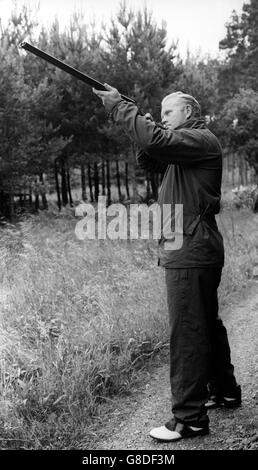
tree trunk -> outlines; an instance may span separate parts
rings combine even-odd
[[[254,177],[254,185],[255,183],[257,187],[256,189],[258,192],[258,173],[257,168],[255,168]],[[254,202],[254,212],[257,213],[258,213],[258,193]]]
[[[128,170],[128,163],[129,162],[125,161],[125,185],[126,189],[127,199],[130,200],[130,192],[129,187]]]
[[[33,205],[32,198],[32,189],[30,184],[29,189],[29,198],[30,210],[32,207],[32,203]]]
[[[107,184],[107,205],[109,206],[111,203],[111,192],[110,175],[110,164],[109,160],[106,160],[106,168]]]
[[[36,212],[38,212],[39,208],[39,194],[37,185],[38,183],[38,179],[36,179],[35,182],[36,183],[35,198],[34,207]]]
[[[62,202],[65,207],[68,203],[68,198],[67,181],[67,177],[64,163],[62,161],[61,170],[61,184]]]
[[[34,181],[35,185],[34,190],[35,197],[34,204],[34,208],[35,212],[38,212],[39,208],[39,183],[38,176],[36,176]]]
[[[10,197],[9,201],[10,199],[9,206],[9,217],[10,221],[12,221],[14,216],[14,201],[13,190],[14,189],[10,188],[9,199]]]
[[[258,194],[257,196],[254,203],[254,212],[257,213],[258,213]]]
[[[135,152],[135,148],[133,143],[131,146],[131,152],[132,170],[132,185],[133,193],[132,202],[135,203],[137,202],[137,190],[136,171],[136,165]]]
[[[92,203],[94,201],[93,192],[92,184],[91,171],[91,166],[89,162],[87,166],[88,168],[88,181],[89,183],[90,197]]]
[[[83,201],[85,201],[87,200],[86,185],[86,179],[85,170],[85,166],[82,162],[81,164],[81,182],[82,196],[81,196]]]
[[[146,171],[146,176],[147,188],[146,197],[147,201],[149,201],[151,193],[150,190],[150,180],[149,171]]]
[[[20,194],[19,196],[20,208],[23,209],[24,207],[24,196],[25,198],[24,194]]]
[[[244,185],[244,167],[243,156],[239,156],[239,163],[240,179],[240,184],[243,185]]]
[[[58,175],[58,168],[57,161],[55,161],[54,171],[55,173],[56,193],[57,191],[57,202],[59,210],[60,212],[61,208],[61,202],[60,189]]]
[[[248,185],[248,170],[246,158],[245,157],[243,161],[244,167],[244,185]]]
[[[42,189],[41,194],[43,209],[46,210],[48,209],[48,204],[45,190],[44,185],[44,177],[42,171],[40,174],[40,180],[42,184]]]
[[[1,190],[0,195],[0,214],[4,216],[5,217],[9,218],[10,212],[10,198],[8,193],[3,190]]]
[[[69,199],[69,203],[72,208],[73,206],[73,202],[71,190],[70,179],[70,172],[68,167],[67,172],[67,184]]]
[[[232,154],[232,183],[234,187],[235,185],[235,156],[236,155]]]
[[[223,182],[228,182],[229,180],[229,160],[228,155],[225,155],[223,161]]]
[[[118,192],[118,198],[120,202],[122,199],[121,187],[120,182],[119,164],[119,163],[118,159],[117,161],[116,159],[116,176]]]
[[[98,167],[97,162],[94,162],[94,191],[95,201],[98,201],[99,193],[99,182]]]
[[[102,195],[105,195],[106,194],[105,187],[105,162],[103,159],[101,164],[102,180]]]

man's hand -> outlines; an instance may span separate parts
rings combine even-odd
[[[103,105],[104,105],[107,112],[110,112],[113,107],[120,101],[123,99],[117,89],[112,87],[106,83],[103,85],[106,87],[107,91],[97,90],[94,88],[92,89],[95,94],[102,99]]]
[[[154,120],[151,114],[150,113],[146,113],[144,116],[147,120],[154,121]]]

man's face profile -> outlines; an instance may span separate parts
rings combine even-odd
[[[191,113],[191,108],[182,98],[174,97],[170,97],[162,101],[161,116],[162,124],[166,127],[170,129],[174,129],[179,126],[186,122],[189,117]]]

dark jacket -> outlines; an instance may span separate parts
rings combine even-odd
[[[224,266],[224,250],[222,237],[217,227],[215,216],[220,210],[222,165],[222,151],[218,140],[205,125],[203,120],[199,119],[190,120],[174,130],[168,130],[160,128],[152,121],[140,115],[137,107],[131,103],[121,101],[113,108],[112,113],[113,120],[121,125],[140,149],[137,155],[137,161],[142,168],[158,171],[165,169],[165,173],[159,193],[158,203],[162,206],[164,204],[171,204],[173,214],[175,204],[183,204],[183,243],[182,248],[175,250],[164,250],[165,239],[162,234],[159,244],[159,264],[164,267],[178,268],[214,266]]]

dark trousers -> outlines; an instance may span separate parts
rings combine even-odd
[[[174,269],[165,268],[170,328],[170,377],[172,397],[172,412],[176,420],[197,426],[209,421],[204,404],[208,397],[207,386],[209,382],[219,392],[226,396],[230,396],[237,386],[234,374],[234,368],[231,362],[227,331],[218,315],[218,302],[217,291],[221,278],[221,268],[209,267],[205,268]]]

